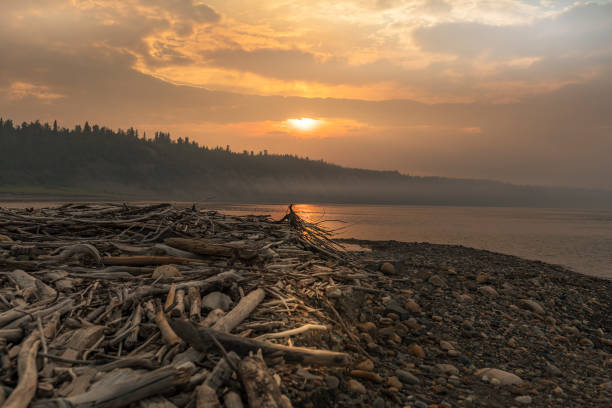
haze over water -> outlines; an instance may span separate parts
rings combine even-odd
[[[348,237],[369,240],[393,240],[409,242],[424,242],[461,245],[503,253],[565,266],[577,272],[594,276],[612,278],[612,210],[553,209],[474,207],[422,206],[389,206],[321,205],[303,204],[294,206],[296,211],[309,220],[342,220],[343,222],[332,221],[325,224],[330,228],[340,228],[335,237]],[[285,205],[230,205],[213,207],[235,215],[256,214],[269,214],[276,218],[282,217],[286,210]]]

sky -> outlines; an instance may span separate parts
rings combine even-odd
[[[612,1],[493,0],[309,0],[245,0],[1,0],[0,5],[0,116],[18,121],[57,121],[67,127],[86,121],[121,129],[133,126],[151,135],[157,129],[210,146],[230,146],[233,151],[252,150],[294,154],[353,167],[400,171],[405,174],[490,179],[520,184],[570,186],[612,189]]]

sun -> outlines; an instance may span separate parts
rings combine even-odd
[[[294,128],[301,131],[311,131],[317,128],[321,121],[315,119],[303,117],[299,119],[287,119],[287,123]]]

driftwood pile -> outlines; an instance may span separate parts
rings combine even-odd
[[[368,272],[331,240],[325,230],[300,218],[292,210],[279,222],[264,216],[234,217],[215,212],[169,205],[67,204],[57,208],[31,209],[0,209],[0,406],[10,408],[41,407],[119,407],[137,403],[144,408],[197,407],[290,407],[291,385],[296,380],[288,375],[297,371],[303,376],[318,366],[348,366],[356,357],[367,356],[331,299],[340,291],[377,291],[359,279],[368,278]],[[352,347],[339,346],[330,338],[343,338]]]

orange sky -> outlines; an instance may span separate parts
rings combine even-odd
[[[397,170],[412,174],[495,179],[526,184],[546,184],[612,188],[612,114],[612,5],[611,1],[443,0],[236,1],[232,0],[1,0],[0,5],[0,116],[18,120],[57,120],[67,127],[86,120],[115,127],[170,131],[174,137],[187,136],[206,145],[230,145],[234,151],[259,150],[320,158],[347,166]]]

